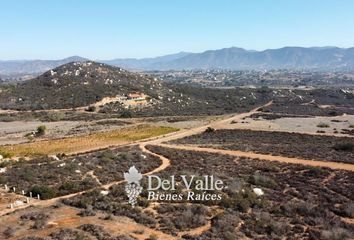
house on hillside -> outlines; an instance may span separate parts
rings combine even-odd
[[[135,93],[130,93],[127,95],[127,99],[130,100],[140,101],[145,100],[146,97],[145,94],[137,92]]]

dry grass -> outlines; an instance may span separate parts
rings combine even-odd
[[[90,134],[91,135],[73,137],[61,139],[49,140],[21,144],[4,146],[0,147],[0,152],[13,156],[22,157],[31,157],[41,155],[64,153],[66,154],[82,152],[122,144],[129,143],[135,141],[170,133],[179,130],[175,128],[159,126],[141,125],[132,127],[110,131]]]

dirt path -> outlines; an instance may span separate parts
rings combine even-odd
[[[255,113],[261,108],[271,105],[273,101],[271,101],[262,106],[252,109],[251,111],[234,115],[230,115],[225,118],[206,125],[190,129],[188,129],[173,133],[168,136],[167,135],[163,137],[159,137],[154,140],[150,140],[145,144],[160,144],[160,143],[178,139],[201,133],[205,131],[205,129],[209,127],[214,128],[222,128],[226,126],[232,121],[238,121]]]
[[[36,206],[47,207],[56,203],[57,201],[70,198],[75,196],[80,195],[92,190],[93,189],[89,189],[87,190],[59,197],[46,200],[39,201],[31,204],[29,205],[23,205],[23,206],[12,209],[7,209],[0,212],[0,216],[2,216],[15,211],[18,210],[26,208],[30,206]],[[149,172],[143,174],[145,177],[145,175],[149,175],[162,171],[167,168],[170,164],[170,160],[164,157],[150,151],[145,148],[145,144],[140,144],[139,146],[143,152],[159,157],[161,161],[161,165],[155,169]],[[105,185],[101,185],[100,187],[107,190],[112,186],[116,184],[120,184],[126,181],[124,180],[118,180],[120,181],[115,181]],[[95,180],[99,181],[98,179]]]
[[[223,154],[240,157],[244,157],[263,160],[270,161],[275,161],[293,164],[298,164],[317,167],[325,167],[337,170],[341,170],[354,171],[354,165],[350,164],[335,162],[329,162],[313,160],[309,160],[297,158],[291,158],[287,157],[270,155],[266,154],[262,154],[251,152],[247,152],[235,150],[228,150],[208,148],[201,147],[189,145],[179,145],[161,144],[157,144],[158,146],[183,150],[197,151],[201,152],[216,153]]]

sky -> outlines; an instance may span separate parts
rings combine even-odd
[[[323,46],[354,47],[354,1],[349,0],[206,0],[0,0],[0,59],[4,60],[23,59],[57,59],[75,55],[95,59],[134,58],[152,57],[184,51],[189,52],[201,52],[207,50],[225,48],[234,46],[252,50],[272,49],[287,46],[300,46],[304,47]]]

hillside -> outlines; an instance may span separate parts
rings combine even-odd
[[[88,61],[84,62],[74,62],[63,65],[46,72],[38,77],[19,84],[16,87],[8,89],[0,94],[0,108],[7,109],[34,110],[32,109],[55,109],[72,108],[86,106],[100,101],[105,97],[109,97],[126,94],[133,92],[143,92],[149,96],[157,98],[158,94],[162,94],[168,90],[161,82],[151,77],[139,74],[132,73],[117,67],[114,67],[100,63]]]
[[[90,61],[69,63],[49,71],[38,77],[18,84],[12,87],[8,87],[0,92],[0,109],[31,110],[68,109],[96,105],[96,111],[105,114],[117,113],[126,116],[156,116],[222,114],[247,110],[258,104],[262,104],[269,100],[270,96],[260,91],[252,89],[213,89],[193,87],[186,85],[179,85],[169,84],[150,76],[130,72],[117,67]],[[137,92],[143,96],[144,100],[140,102],[118,101],[118,98]]]

